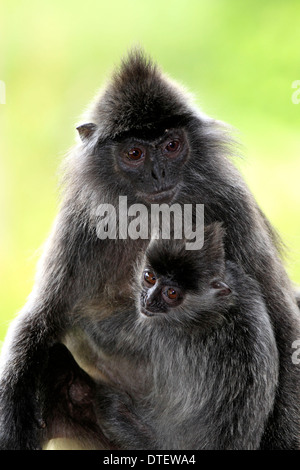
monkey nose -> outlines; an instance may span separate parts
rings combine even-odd
[[[153,168],[151,171],[151,175],[154,180],[158,180],[159,179],[157,173]]]
[[[158,165],[157,162],[152,162],[150,169],[151,178],[156,182],[162,182],[164,179],[166,175],[165,170],[162,166]]]
[[[153,306],[154,295],[148,294],[150,295],[147,295],[145,303],[145,307],[147,308],[151,308],[151,306]]]

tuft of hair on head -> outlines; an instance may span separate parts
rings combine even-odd
[[[165,75],[158,66],[140,47],[133,47],[127,54],[113,73],[110,79],[84,115],[77,128],[81,142],[88,149],[94,149],[95,144],[111,139],[116,140],[128,137],[135,137],[150,140],[162,136],[167,128],[189,127],[193,139],[193,132],[204,141],[208,152],[212,154],[221,154],[228,155],[233,153],[234,142],[231,137],[231,130],[222,123],[208,117],[198,109],[191,94],[180,85]]]
[[[226,233],[224,226],[221,222],[215,222],[206,226],[204,230],[204,244],[202,250],[199,251],[199,260],[205,264],[205,261],[210,263],[205,267],[207,267],[207,271],[213,275],[222,274],[225,270],[225,255],[224,240]]]
[[[182,124],[191,112],[187,104],[189,96],[184,94],[182,89],[162,74],[159,68],[141,48],[133,47],[116,69],[107,85],[96,100],[88,118],[98,127],[100,139],[115,138],[133,130],[156,131]]]
[[[148,267],[152,267],[156,275],[169,277],[176,281],[182,286],[187,289],[197,289],[199,280],[207,278],[209,281],[214,277],[223,275],[225,270],[225,253],[223,239],[225,235],[225,231],[221,223],[215,222],[205,227],[204,234],[204,245],[200,250],[196,251],[186,250],[186,240],[162,239],[152,240],[149,245],[146,251],[145,263]]]

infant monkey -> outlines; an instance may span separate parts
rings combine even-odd
[[[266,423],[273,406],[278,375],[278,356],[273,332],[262,296],[257,283],[235,264],[225,260],[223,244],[223,228],[216,223],[206,227],[204,247],[197,252],[185,251],[185,243],[181,240],[155,240],[151,242],[137,271],[137,278],[134,288],[137,309],[135,313],[121,314],[118,329],[114,328],[108,340],[112,320],[108,318],[100,323],[97,341],[109,355],[116,354],[115,363],[129,357],[132,368],[125,367],[126,380],[119,377],[116,386],[105,385],[98,388],[95,404],[98,424],[110,442],[121,449],[259,449]],[[128,382],[136,384],[137,394],[134,387],[128,387]]]

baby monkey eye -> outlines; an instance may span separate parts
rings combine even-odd
[[[144,154],[142,150],[139,148],[133,148],[129,150],[127,154],[128,158],[131,160],[137,161],[143,158]]]
[[[155,274],[148,271],[145,271],[144,274],[144,280],[146,285],[150,285],[151,286],[155,284],[156,282],[156,278]]]
[[[167,293],[168,298],[172,300],[174,300],[178,298],[178,294],[176,290],[172,288],[169,288],[166,293]]]
[[[165,301],[169,304],[176,303],[180,301],[182,297],[181,295],[181,291],[172,287],[167,287],[163,290],[162,291],[162,296]]]
[[[180,148],[180,144],[179,140],[172,140],[166,145],[165,150],[169,153],[175,152]]]

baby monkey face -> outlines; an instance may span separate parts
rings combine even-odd
[[[155,273],[151,270],[146,269],[143,273],[142,278],[142,289],[140,301],[142,314],[148,316],[152,316],[156,314],[165,314],[169,312],[169,310],[178,306],[184,301],[184,292],[175,282],[163,277],[157,277]]]
[[[212,279],[204,286],[200,283],[199,288],[199,292],[188,292],[171,277],[157,276],[153,268],[143,270],[142,279],[142,289],[140,295],[140,310],[142,314],[148,317],[159,315],[167,315],[172,313],[173,315],[187,313],[191,314],[196,311],[199,314],[204,311],[211,311],[222,307],[226,298],[230,297],[231,289],[226,283],[219,279]]]

